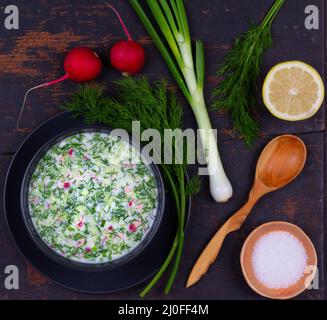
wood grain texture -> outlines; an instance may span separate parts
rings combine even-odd
[[[243,142],[234,134],[229,118],[222,113],[211,112],[213,127],[219,129],[219,139],[223,141],[220,148],[223,160],[234,187],[235,193],[233,199],[226,204],[216,204],[210,199],[208,183],[205,178],[202,192],[193,199],[192,215],[187,232],[182,266],[171,294],[167,296],[161,295],[162,285],[157,286],[150,295],[149,299],[260,299],[246,284],[242,276],[239,263],[239,256],[242,243],[251,230],[263,223],[274,220],[285,220],[299,225],[311,238],[317,249],[320,271],[320,289],[303,293],[299,299],[327,299],[324,286],[324,258],[325,194],[324,178],[326,166],[324,153],[325,139],[325,107],[313,118],[304,122],[292,123],[283,122],[271,116],[259,101],[256,115],[262,125],[261,137],[252,150],[246,149]],[[125,37],[114,14],[99,1],[34,0],[30,1],[16,0],[15,4],[20,8],[20,30],[8,31],[0,23],[0,177],[1,183],[0,196],[2,201],[4,177],[13,154],[27,134],[14,130],[25,90],[37,84],[60,77],[63,73],[62,64],[65,52],[76,45],[87,45],[97,50],[103,59],[106,67],[98,80],[110,86],[109,81],[120,77],[119,73],[111,69],[108,62],[108,49],[115,41]],[[188,290],[184,289],[186,278],[198,254],[219,226],[244,203],[253,180],[256,161],[263,147],[272,137],[282,133],[300,134],[308,147],[308,162],[303,173],[295,182],[283,189],[262,199],[240,231],[231,235],[224,245],[218,259],[201,282]],[[210,105],[210,91],[221,79],[215,78],[215,73],[236,36],[247,29],[247,19],[260,20],[273,1],[254,0],[250,1],[232,0],[186,0],[193,38],[202,38],[205,42],[207,65],[206,97]],[[275,63],[283,60],[300,59],[312,64],[325,77],[325,37],[324,0],[288,0],[278,16],[273,28],[274,47],[265,55],[262,78]],[[117,294],[101,296],[89,296],[64,289],[38,274],[25,260],[19,252],[7,231],[2,206],[0,212],[0,299],[64,299],[93,298],[109,299],[138,298],[137,294],[143,286]],[[59,107],[77,87],[74,83],[68,82],[34,92],[30,95],[22,124],[31,130],[54,114],[60,112]],[[170,78],[166,67],[127,1],[111,0],[112,4],[120,10],[133,36],[145,46],[148,58],[144,73],[152,79],[164,77]],[[3,267],[9,264],[16,264],[21,272],[21,290],[14,292],[5,290],[3,284]],[[309,31],[304,28],[304,7],[315,3],[320,9],[320,29]],[[193,115],[185,102],[185,127],[196,127]],[[176,89],[175,82],[171,81],[171,87]]]
[[[254,228],[263,223],[275,220],[287,221],[298,225],[309,235],[317,249],[319,265],[319,270],[323,270],[324,248],[324,193],[322,176],[324,171],[324,166],[322,160],[324,152],[323,147],[324,134],[320,133],[300,135],[308,147],[308,160],[305,169],[295,182],[283,189],[263,198],[255,207],[242,229],[228,237],[225,242],[218,259],[213,265],[207,275],[196,285],[186,290],[184,286],[188,275],[198,255],[219,226],[223,224],[229,216],[245,203],[254,177],[254,171],[258,156],[267,142],[268,138],[258,142],[253,151],[246,150],[242,142],[233,140],[223,142],[221,147],[223,160],[228,164],[227,169],[234,184],[235,192],[234,199],[227,204],[214,204],[210,198],[207,180],[204,181],[204,189],[192,201],[192,214],[186,234],[185,247],[181,269],[171,294],[167,297],[162,294],[162,285],[157,286],[149,296],[150,299],[170,298],[171,299],[260,299],[246,284],[241,273],[239,262],[240,251],[245,238]],[[124,292],[102,296],[91,296],[72,292],[51,283],[40,286],[35,284],[36,275],[27,276],[28,272],[26,262],[11,240],[3,219],[3,212],[1,208],[1,219],[0,242],[4,248],[0,254],[1,267],[10,264],[17,264],[22,273],[22,289],[15,293],[6,291],[0,284],[0,299],[9,295],[9,298],[45,298],[55,299],[60,297],[67,298],[136,299],[142,286]],[[320,273],[320,289],[303,293],[299,298],[306,299],[322,299],[325,293],[324,286],[324,272]],[[1,180],[10,162],[11,156],[0,156]]]
[[[1,119],[6,118],[6,122],[0,129],[0,138],[3,142],[0,147],[0,153],[9,151],[14,152],[26,134],[15,132],[15,126],[24,93],[27,89],[37,84],[60,77],[63,73],[62,66],[64,55],[68,49],[77,45],[87,45],[98,51],[106,63],[106,67],[99,80],[107,82],[120,76],[110,68],[108,61],[108,49],[115,41],[125,37],[114,14],[104,5],[100,3],[77,1],[71,4],[64,0],[36,1],[28,5],[21,0],[16,2],[20,9],[21,19],[21,30],[9,31],[1,28],[0,59],[2,73],[0,82],[2,101],[6,101],[6,107],[0,110]],[[215,77],[215,73],[236,36],[247,29],[247,20],[259,21],[271,4],[272,0],[246,2],[238,0],[229,1],[195,0],[186,2],[193,37],[203,39],[205,43],[207,76],[206,95],[210,106],[211,89],[221,80]],[[262,74],[262,78],[274,64],[282,60],[298,59],[306,61],[316,67],[324,77],[324,32],[322,27],[318,30],[307,31],[304,26],[304,8],[308,4],[308,0],[288,0],[281,11],[273,27],[274,46],[265,56]],[[31,129],[58,111],[58,105],[62,104],[76,88],[75,84],[68,82],[56,86],[34,92],[29,97],[23,125]],[[122,12],[134,37],[145,45],[148,57],[145,72],[150,78],[169,77],[167,69],[127,1],[113,1],[114,5]],[[257,115],[262,126],[261,135],[284,133],[323,131],[325,127],[323,107],[315,118],[299,123],[284,123],[270,115],[260,102],[257,109]],[[235,139],[229,118],[222,113],[212,112],[212,126],[220,131],[220,139]],[[185,108],[186,126],[195,126],[194,118],[190,110]],[[323,0],[312,0],[310,4],[317,4],[321,9],[320,22],[324,25]]]

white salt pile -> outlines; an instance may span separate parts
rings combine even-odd
[[[252,255],[252,264],[255,276],[259,282],[269,288],[274,289],[288,288],[300,280],[304,273],[307,266],[307,253],[302,243],[295,236],[288,232],[282,231],[274,231],[268,233],[260,238],[255,244]]]

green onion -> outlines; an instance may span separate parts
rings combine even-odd
[[[204,44],[200,41],[196,41],[195,60],[195,65],[194,63],[191,40],[186,11],[183,0],[146,0],[148,6],[157,24],[157,28],[161,30],[161,37],[144,11],[138,0],[129,0],[142,23],[153,40],[180,88],[191,106],[199,127],[201,139],[208,168],[210,183],[210,193],[217,202],[227,202],[232,195],[232,187],[224,171],[219,154],[215,137],[212,128],[205,103],[203,90],[205,74]]]

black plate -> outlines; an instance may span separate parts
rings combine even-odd
[[[172,200],[168,193],[166,196],[165,211],[161,224],[151,242],[138,256],[122,265],[113,268],[102,270],[76,270],[53,260],[48,256],[36,245],[29,232],[24,221],[19,199],[24,175],[31,161],[40,148],[53,138],[62,132],[73,129],[84,129],[86,125],[83,119],[74,120],[71,113],[66,112],[49,119],[36,129],[27,137],[18,150],[9,168],[6,178],[4,196],[4,208],[8,226],[13,237],[20,250],[36,269],[60,285],[75,290],[90,293],[108,293],[123,290],[138,285],[153,275],[160,267],[168,254],[174,238],[176,229],[176,211]],[[189,217],[190,203],[189,199],[187,213]],[[99,124],[99,128],[104,127]]]

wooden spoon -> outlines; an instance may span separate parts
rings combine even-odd
[[[239,229],[250,213],[256,202],[264,195],[281,188],[288,184],[298,176],[302,170],[306,162],[307,152],[304,142],[298,137],[291,135],[282,135],[272,140],[264,149],[259,159],[257,164],[254,184],[250,192],[248,201],[241,209],[225,222],[225,223],[217,232],[203,251],[195,264],[189,276],[186,286],[187,288],[195,284],[208,270],[210,266],[216,259],[225,238],[228,234]]]

